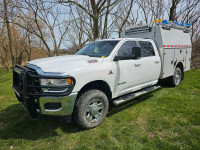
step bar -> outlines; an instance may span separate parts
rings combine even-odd
[[[119,105],[123,103],[133,99],[137,97],[145,94],[148,93],[152,92],[161,88],[162,87],[157,85],[155,86],[148,87],[132,93],[122,96],[114,100],[113,103],[115,105]]]

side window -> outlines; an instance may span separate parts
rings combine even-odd
[[[136,42],[134,41],[127,41],[124,43],[123,44],[118,51],[118,54],[116,55],[121,56],[128,56],[132,55],[132,49],[133,47],[137,47]]]
[[[152,46],[151,42],[145,41],[139,41],[139,44],[141,48],[141,57],[155,56],[155,54],[153,46]]]

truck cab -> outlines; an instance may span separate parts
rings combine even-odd
[[[157,83],[160,74],[161,66],[161,62],[159,54],[157,49],[153,41],[149,39],[124,38],[123,38],[116,49],[111,57],[110,61],[113,65],[113,67],[115,74],[114,86],[115,88],[113,92],[113,98],[116,97],[126,94]],[[139,48],[140,57],[132,58],[129,59],[130,56],[134,55],[134,51]],[[123,57],[126,58],[129,58],[124,60]]]

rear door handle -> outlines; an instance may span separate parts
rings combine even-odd
[[[138,67],[142,64],[133,64],[137,67]]]
[[[155,61],[155,63],[159,63],[161,61]]]

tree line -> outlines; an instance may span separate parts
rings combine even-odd
[[[192,42],[192,68],[200,68],[200,1],[198,0],[82,0],[84,1],[76,0],[0,0],[0,64],[8,69],[16,64],[22,64],[22,63],[38,57],[48,57],[61,55],[66,52],[70,54],[74,53],[88,42],[97,39],[120,37],[120,34],[125,26],[134,25],[138,24],[142,19],[145,24],[150,24],[157,19],[168,19],[172,21],[186,22],[192,24],[192,32],[191,36]]]

